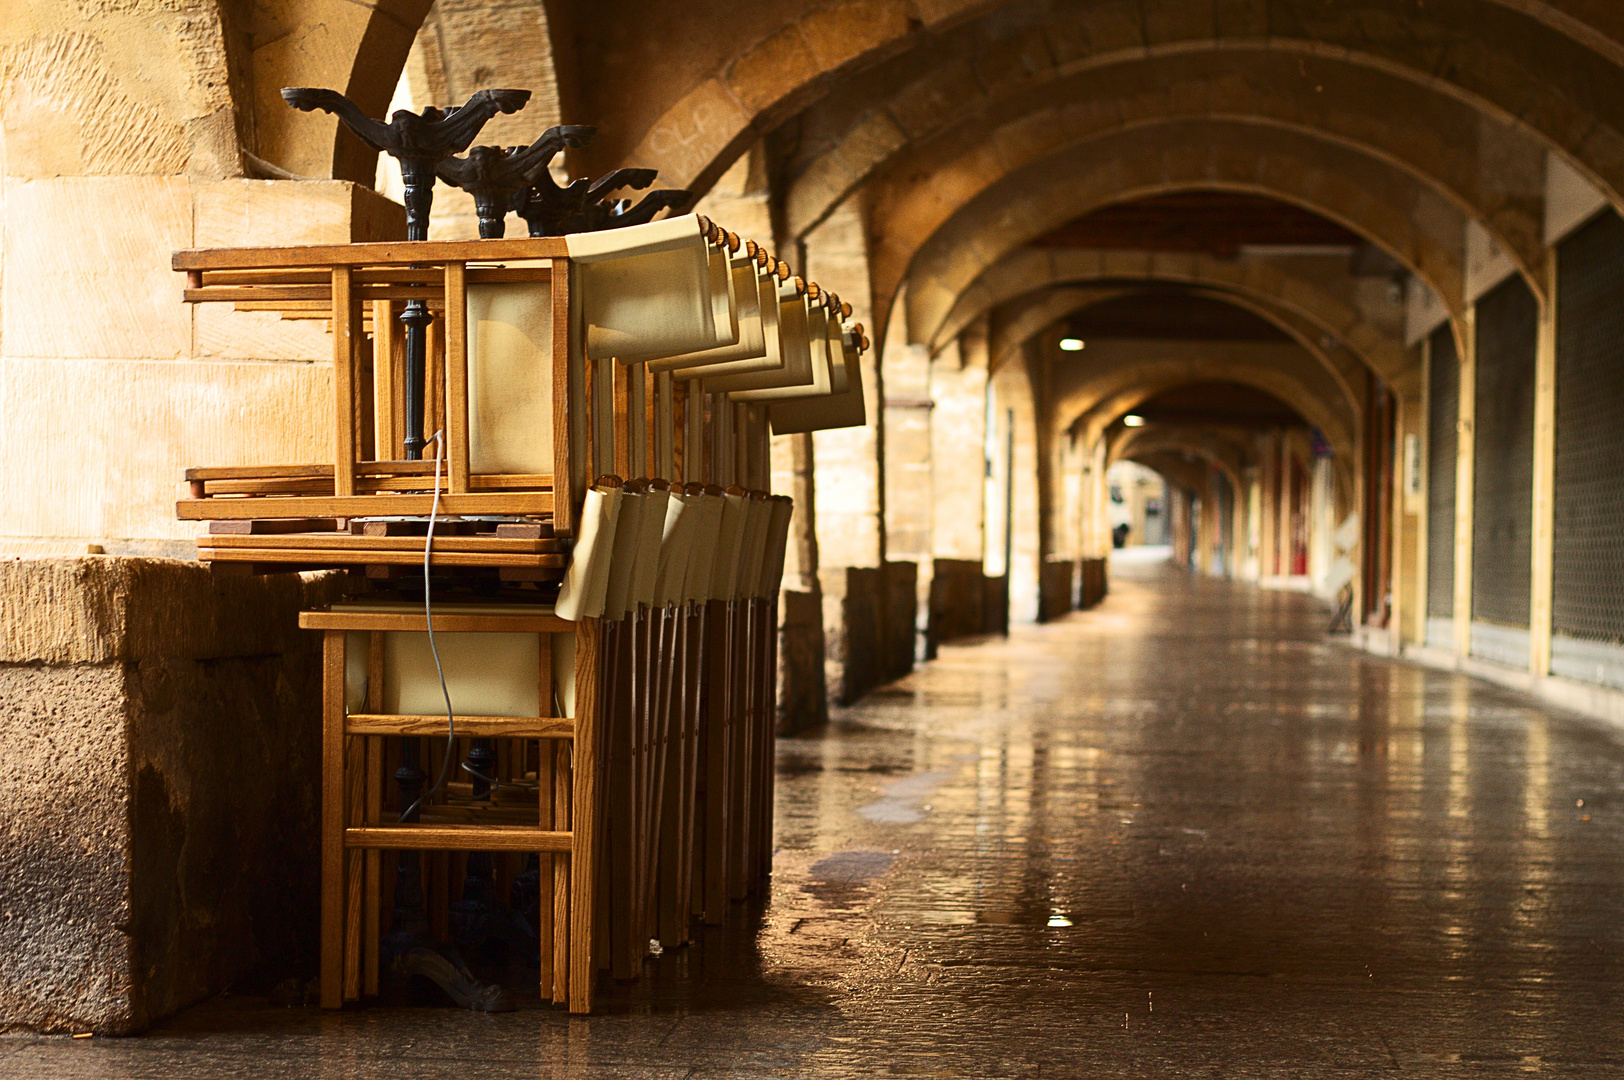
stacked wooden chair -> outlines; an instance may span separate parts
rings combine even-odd
[[[864,423],[860,329],[838,299],[795,277],[764,248],[693,214],[621,228],[551,237],[176,252],[173,266],[187,275],[185,300],[327,321],[333,341],[331,418],[331,461],[191,468],[178,516],[205,523],[197,555],[222,574],[343,568],[357,583],[352,600],[301,616],[301,625],[324,634],[321,1004],[332,1009],[376,994],[392,970],[428,975],[467,1005],[502,1008],[503,991],[479,983],[448,938],[534,950],[543,998],[588,1013],[599,973],[635,979],[652,948],[687,944],[696,920],[719,924],[728,905],[760,889],[770,872],[777,602],[793,505],[768,491],[770,434]],[[430,314],[423,409],[435,459],[409,460],[404,450],[407,392],[400,318],[409,303]]]

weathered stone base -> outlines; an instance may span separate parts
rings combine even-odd
[[[819,578],[823,593],[823,622],[825,634],[825,671],[829,697],[839,704],[849,705],[877,686],[905,675],[913,667],[917,578],[917,565],[909,562],[888,562],[882,567],[844,567],[821,570]]]
[[[782,735],[791,735],[826,722],[828,718],[828,703],[824,679],[825,645],[822,616],[822,599],[820,593],[786,590],[781,595],[778,665],[777,732]]]
[[[1103,557],[1096,558],[1084,558],[1080,564],[1078,608],[1084,610],[1091,608],[1103,600],[1108,592],[1107,560]]]
[[[0,740],[7,749],[0,767],[0,1019],[0,1030],[124,1034],[243,979],[313,971],[316,946],[320,668],[318,643],[295,626],[299,608],[333,600],[343,583],[338,575],[218,578],[199,565],[177,561],[105,558],[0,560]]]
[[[985,634],[1004,634],[1008,629],[1007,576],[987,577],[980,560],[938,559],[933,560],[930,602],[930,634],[932,643]]]
[[[1069,560],[1051,560],[1043,563],[1040,571],[1038,609],[1038,621],[1043,622],[1057,618],[1073,610],[1076,605],[1076,576],[1077,564]]]

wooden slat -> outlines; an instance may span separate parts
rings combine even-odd
[[[457,734],[461,737],[531,738],[542,739],[573,738],[575,725],[573,719],[549,717],[521,718],[458,715],[455,722]],[[368,713],[349,715],[346,724],[346,733],[350,735],[391,736],[445,736],[449,731],[444,715],[421,715]]]
[[[683,478],[685,483],[709,483],[712,479],[709,459],[705,452],[704,398],[701,380],[689,380],[686,384],[684,403]]]
[[[463,493],[469,490],[468,365],[466,318],[466,288],[465,263],[448,261],[444,269],[444,286],[446,301],[445,321],[446,407],[447,455],[449,459],[449,490],[453,493]]]
[[[333,481],[325,479],[297,478],[206,481],[202,498],[227,496],[301,496],[324,497],[333,495]],[[433,492],[435,485],[433,475],[402,477],[358,477],[353,482],[355,494],[400,493]],[[551,491],[551,477],[546,474],[516,474],[492,480],[483,476],[474,479],[471,488],[475,491]],[[439,484],[442,494],[450,491],[450,471],[444,471]]]
[[[394,316],[392,302],[379,299],[372,302],[371,322],[374,348],[374,392],[375,444],[378,456],[393,458],[401,452],[399,444],[401,436],[397,422],[395,401],[398,385],[396,366],[397,339],[401,334],[401,329]]]
[[[438,265],[449,260],[488,262],[515,259],[567,259],[567,246],[561,237],[546,237],[464,241],[418,241],[221,249],[187,249],[174,252],[171,265],[175,271],[292,268],[334,266]]]
[[[502,266],[494,267],[469,266],[466,271],[468,284],[504,284],[548,281],[555,275],[552,262],[537,265]]]
[[[346,872],[345,922],[343,958],[343,1000],[348,1001],[360,1000],[363,979],[362,940],[364,917],[364,852],[350,849],[345,856]],[[348,736],[345,741],[346,824],[351,827],[362,825],[365,804],[366,764],[365,740]]]
[[[258,536],[315,533],[335,535],[336,520],[328,518],[306,519],[265,519],[208,523],[208,533],[217,536]]]
[[[556,495],[555,526],[560,535],[574,535],[577,494],[574,489],[575,464],[573,458],[572,436],[574,419],[583,412],[583,403],[571,402],[569,377],[570,279],[568,260],[557,260],[552,265],[551,303],[552,307],[552,365],[554,490]]]
[[[344,742],[345,634],[336,630],[323,635],[323,695],[321,800],[321,978],[320,1003],[323,1008],[334,1009],[342,1007],[343,996],[345,908],[343,835],[345,828]]]
[[[197,557],[203,561],[244,562],[259,563],[280,562],[319,563],[340,566],[392,565],[401,566],[421,565],[423,558],[422,552],[400,551],[321,549],[241,548],[200,546]],[[568,562],[568,556],[557,554],[526,554],[436,551],[430,555],[430,566],[459,567],[522,568],[563,572]]]
[[[573,749],[573,794],[570,818],[572,827],[568,998],[570,1012],[580,1014],[590,1012],[594,976],[593,947],[597,875],[596,843],[598,838],[601,731],[599,668],[601,661],[601,625],[596,618],[582,619],[577,636],[575,664],[577,732]]]
[[[272,548],[280,550],[357,550],[370,551],[389,550],[412,551],[421,556],[426,542],[426,536],[376,536],[341,533],[247,534],[240,535],[211,533],[198,538],[199,547],[224,548]],[[435,552],[478,552],[524,554],[560,554],[565,542],[553,539],[506,538],[484,534],[468,536],[442,536],[437,531],[433,544]]]
[[[471,489],[475,491],[524,490],[554,490],[557,478],[556,474],[473,474],[470,478]]]
[[[187,303],[223,302],[268,305],[261,310],[276,310],[283,304],[298,304],[297,308],[290,307],[289,311],[319,312],[319,308],[304,307],[307,302],[331,305],[336,294],[328,287],[311,285],[261,285],[257,286],[216,286],[183,290],[183,301]],[[354,300],[373,301],[418,299],[429,301],[440,301],[444,294],[439,286],[383,285],[356,285],[352,284],[348,294]],[[348,266],[334,267],[334,273],[351,271]]]
[[[483,614],[437,613],[434,618],[436,632],[499,632],[562,633],[575,631],[576,624],[549,614],[539,613]],[[421,613],[404,612],[343,610],[337,611],[312,610],[299,613],[299,625],[302,629],[424,632],[427,621]]]
[[[272,285],[317,285],[324,288],[329,284],[330,267],[313,267],[251,270],[211,270],[203,273],[201,287]],[[552,275],[552,267],[546,263],[541,265],[473,268],[469,270],[469,281],[481,283],[516,283],[545,281]],[[435,274],[418,267],[387,268],[359,267],[354,270],[353,280],[356,285],[399,284],[423,284]]]
[[[516,826],[463,825],[407,825],[403,826],[358,827],[344,830],[343,842],[346,847],[397,850],[554,852],[570,851],[572,840],[571,832]]]
[[[343,497],[305,496],[186,499],[176,503],[176,515],[181,520],[232,520],[256,518],[308,517],[421,516],[430,513],[433,497],[427,494],[380,494]],[[543,515],[553,512],[554,496],[552,492],[477,492],[463,495],[442,495],[439,513],[446,515]]]
[[[437,317],[425,329],[426,346],[423,432],[425,439],[444,430],[443,402],[444,398],[444,319]],[[424,457],[432,461],[434,448],[431,444],[425,442]]]
[[[381,855],[373,849],[364,853],[365,885],[363,931],[363,994],[374,997],[379,991],[379,965],[381,946]],[[382,824],[385,747],[382,738],[367,738],[366,743],[366,776],[363,824],[377,826]],[[377,712],[382,710],[384,671],[384,640],[382,634],[367,634],[368,674],[365,704],[370,711]]]
[[[334,484],[330,477],[266,477],[202,481],[203,497],[238,496],[327,496],[333,493]],[[432,472],[425,475],[368,475],[364,466],[357,466],[353,489],[356,494],[432,492],[436,486]],[[479,474],[470,478],[472,491],[551,491],[553,477],[549,474]],[[450,491],[449,474],[443,468],[439,488],[444,493]]]
[[[332,289],[334,304],[333,345],[334,439],[334,490],[336,496],[350,496],[354,490],[353,466],[356,459],[357,442],[353,419],[354,373],[354,304],[351,294],[350,267],[340,266],[332,269]]]
[[[571,856],[565,852],[552,855],[553,943],[552,1001],[556,1004],[568,1004],[569,998],[571,924],[570,919],[570,906],[572,899],[571,872]],[[572,783],[572,746],[559,741],[553,745],[553,828],[564,830],[571,829]],[[543,872],[548,870],[544,861]]]
[[[500,805],[479,802],[467,802],[435,804],[431,812],[425,812],[420,819],[422,823],[430,825],[481,826],[497,826],[527,828],[537,828],[538,805],[533,801],[522,803],[511,802]],[[459,795],[462,799],[469,800],[471,784],[447,784],[447,793]]]
[[[317,478],[330,480],[335,473],[331,464],[312,463],[308,464],[290,464],[202,467],[187,468],[183,477],[188,481],[207,481],[237,479]],[[401,476],[432,475],[434,470],[433,461],[372,461],[357,463],[355,470],[357,476]]]

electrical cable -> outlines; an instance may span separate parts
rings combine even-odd
[[[440,683],[448,725],[447,745],[439,776],[435,785],[402,811],[398,820],[405,823],[423,805],[442,789],[448,780],[455,749],[455,718],[441,660],[435,641],[433,622],[430,573],[432,545],[441,493],[442,466],[444,446],[442,428],[429,438],[436,446],[433,496],[426,535],[423,563],[424,605],[427,636]]]

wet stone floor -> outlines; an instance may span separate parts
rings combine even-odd
[[[611,989],[604,1014],[581,1020],[542,1010],[489,1017],[431,1007],[325,1015],[244,998],[208,1001],[136,1040],[0,1039],[0,1074],[23,1077],[873,1077],[1216,1077],[1624,1075],[1624,735],[1480,682],[1362,655],[1324,639],[1325,612],[1309,599],[1140,567],[1098,609],[1001,639],[944,646],[939,659],[805,736],[780,742],[775,878],[770,900],[650,964],[642,984]]]

